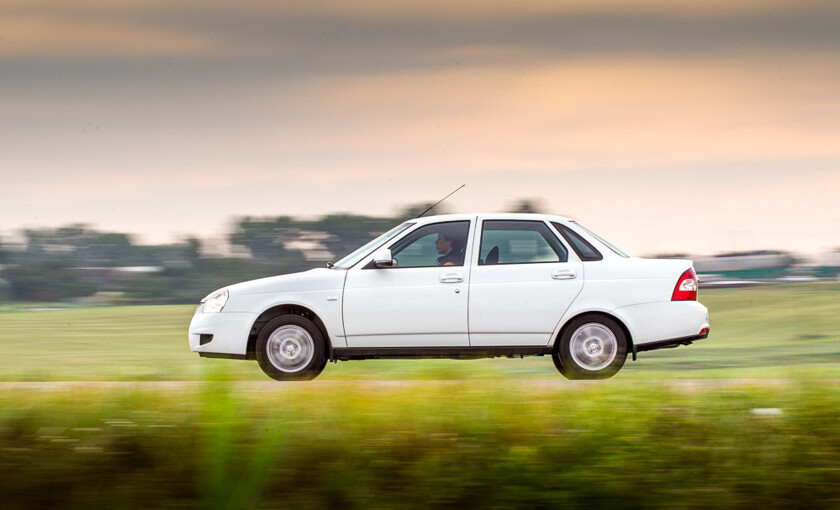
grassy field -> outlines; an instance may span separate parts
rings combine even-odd
[[[48,309],[59,305],[14,305],[0,306],[0,381],[157,380],[200,380],[208,374],[223,371],[236,380],[266,379],[254,362],[202,359],[188,350],[186,332],[194,306],[161,306]],[[637,362],[629,361],[616,377],[620,380],[675,378],[840,378],[840,285],[824,284],[702,291],[700,300],[710,308],[711,336],[688,347],[641,353]],[[561,377],[546,356],[522,359],[497,359],[466,361],[442,360],[371,360],[329,364],[318,379],[553,379]]]
[[[478,360],[366,361],[330,364],[316,382],[277,384],[263,376],[254,362],[201,359],[188,351],[186,333],[193,306],[39,309],[65,306],[20,304],[0,306],[0,505],[4,509],[44,508],[373,508],[539,508],[739,509],[840,508],[840,288],[834,284],[701,292],[701,301],[710,307],[713,331],[710,338],[689,347],[645,353],[608,381],[565,381],[547,358]],[[87,384],[81,381],[125,381],[121,384]],[[34,381],[69,381],[64,384],[29,384]]]

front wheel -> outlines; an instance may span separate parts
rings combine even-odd
[[[270,377],[278,381],[297,380],[310,380],[318,376],[326,364],[325,345],[323,336],[318,328],[312,321],[297,315],[282,315],[268,322],[261,330],[256,345],[256,359],[262,370]]]
[[[552,355],[555,366],[567,379],[606,379],[616,374],[625,363],[627,350],[627,339],[621,327],[612,319],[598,315],[587,315],[575,319],[565,328]]]

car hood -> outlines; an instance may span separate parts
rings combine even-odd
[[[342,289],[346,271],[323,268],[317,268],[302,272],[269,277],[238,283],[227,287],[232,295],[245,295],[267,293]]]

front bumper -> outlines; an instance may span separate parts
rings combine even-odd
[[[189,343],[191,351],[199,353],[200,355],[213,354],[246,355],[248,340],[251,329],[257,318],[257,314],[240,312],[223,312],[216,313],[195,313],[189,328]],[[203,345],[201,343],[201,335],[212,335],[212,340]]]

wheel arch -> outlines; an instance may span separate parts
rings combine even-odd
[[[256,344],[259,334],[262,329],[268,322],[277,317],[283,315],[297,315],[305,318],[313,322],[319,330],[325,340],[328,359],[333,359],[333,348],[330,336],[325,325],[319,316],[309,308],[302,305],[290,303],[273,305],[261,313],[253,323],[249,332],[246,354],[247,359],[255,359]]]
[[[632,352],[634,362],[636,358],[636,350],[631,333],[625,322],[615,315],[602,311],[594,310],[592,311],[582,311],[566,320],[554,339],[553,349],[555,353],[559,347],[562,336],[574,320],[583,316],[601,316],[612,320],[616,322],[622,330],[628,343],[627,349],[629,354]]]

